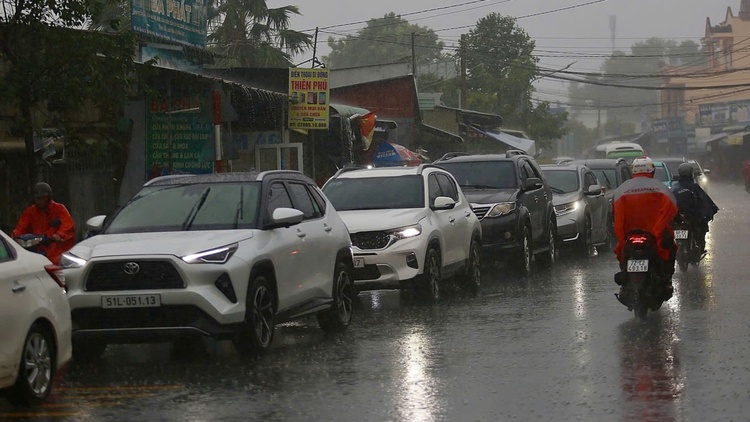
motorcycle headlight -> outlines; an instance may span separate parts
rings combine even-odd
[[[64,269],[75,268],[80,268],[86,265],[87,260],[79,257],[69,252],[67,252],[62,254],[60,262],[60,267]]]
[[[503,216],[512,213],[516,208],[516,204],[508,202],[509,203],[501,203],[495,204],[485,216],[490,218]]]
[[[417,224],[415,225],[394,229],[388,233],[398,239],[403,239],[412,238],[418,236],[422,233],[422,229],[421,225]]]
[[[227,262],[236,251],[238,248],[238,243],[209,250],[180,257],[183,261],[189,264],[199,264],[203,263],[212,264],[223,264]]]
[[[554,211],[557,216],[561,216],[576,211],[581,206],[580,201],[576,201],[568,203],[554,206]]]

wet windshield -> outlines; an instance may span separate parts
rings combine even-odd
[[[447,162],[438,164],[451,173],[463,189],[516,189],[518,185],[516,176],[514,163],[509,161],[487,161],[485,162],[457,162],[451,163]]]
[[[661,181],[666,182],[670,180],[670,179],[664,166],[662,165],[657,165],[655,169],[655,171],[654,178]]]
[[[423,180],[420,175],[406,175],[408,176],[357,178],[339,178],[332,181],[324,187],[324,192],[334,206],[337,211],[385,209],[397,209],[420,208],[425,207]]]
[[[548,183],[553,192],[558,194],[574,192],[579,189],[579,178],[576,170],[547,170],[543,170]]]
[[[259,198],[260,182],[238,184],[206,184],[171,186],[157,186],[147,187],[140,191],[114,218],[107,229],[107,233],[127,233],[196,230],[222,230],[255,228]]]

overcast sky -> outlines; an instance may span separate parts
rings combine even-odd
[[[536,41],[537,50],[545,50],[547,55],[567,52],[601,54],[609,54],[611,50],[610,29],[610,15],[616,15],[617,48],[627,50],[632,43],[651,37],[659,37],[679,40],[689,39],[699,42],[705,31],[705,21],[708,16],[713,24],[723,22],[728,6],[737,14],[741,0],[606,0],[599,3],[563,11],[519,19],[519,23]],[[464,4],[472,0],[268,0],[269,8],[296,3],[303,15],[292,18],[292,29],[305,30],[365,20],[380,17],[389,12],[404,14],[445,6]],[[435,30],[473,24],[480,18],[492,12],[519,17],[589,2],[594,0],[476,0],[473,4],[404,17],[409,21]],[[598,71],[602,59],[560,58],[541,57],[541,66],[551,68],[560,68],[574,62],[571,70]],[[563,83],[545,82],[538,93],[539,97],[547,100],[562,99],[566,89]],[[452,44],[469,29],[436,32],[446,44]],[[318,46],[319,58],[330,52],[325,42],[330,34],[321,34]],[[340,33],[353,33],[365,24],[358,24],[328,30]],[[299,61],[310,58],[310,54]]]

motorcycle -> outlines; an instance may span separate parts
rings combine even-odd
[[[46,249],[45,247],[49,245],[51,241],[51,239],[45,235],[28,234],[24,234],[17,238],[16,241],[19,245],[25,249],[30,251],[36,253],[46,256]]]
[[[645,231],[635,230],[626,235],[624,251],[626,261],[626,270],[623,274],[623,278],[617,283],[621,285],[620,293],[615,294],[618,300],[630,310],[633,310],[637,318],[645,318],[649,310],[654,311],[658,310],[664,301],[664,285],[661,280],[660,263],[657,252],[656,239],[653,235]]]
[[[676,258],[680,272],[686,272],[690,263],[697,266],[702,258],[702,250],[699,249],[696,239],[696,230],[694,224],[691,228],[688,218],[684,214],[680,214],[679,220],[673,225],[675,237],[678,247]]]

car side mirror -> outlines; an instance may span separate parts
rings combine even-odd
[[[593,196],[597,196],[602,194],[603,192],[603,188],[599,185],[590,185],[587,190],[586,194]]]
[[[539,178],[527,178],[524,184],[524,189],[525,191],[529,191],[539,189],[543,187],[543,183],[541,179]]]
[[[102,231],[106,217],[105,215],[98,215],[87,220],[86,225],[87,231],[97,233]]]
[[[710,174],[711,171],[709,169],[705,168],[703,170],[703,174],[706,175]]]
[[[449,197],[441,196],[436,198],[432,207],[433,210],[447,210],[452,209],[456,206],[456,201]]]
[[[290,208],[285,208],[281,207],[283,208],[278,208],[273,211],[272,218],[273,228],[282,227],[289,227],[300,223],[304,220],[304,215],[302,211],[296,209]]]

